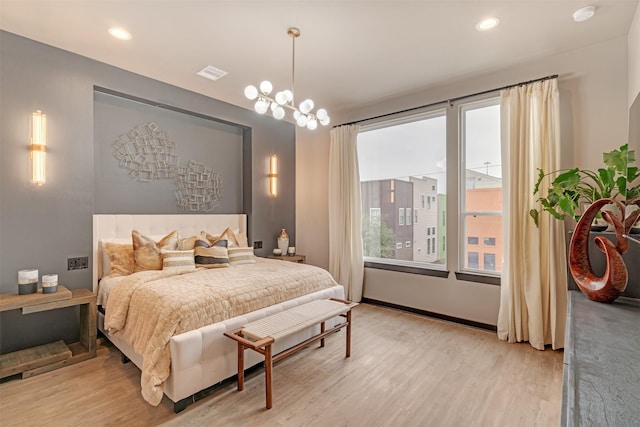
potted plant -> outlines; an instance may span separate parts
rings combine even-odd
[[[537,209],[531,209],[529,213],[538,227],[539,215],[545,211],[552,215],[555,219],[563,220],[568,216],[577,221],[580,217],[580,207],[591,204],[602,198],[609,198],[625,203],[640,197],[640,184],[633,182],[640,177],[639,168],[631,165],[635,162],[635,151],[629,151],[627,143],[619,148],[603,154],[604,168],[599,168],[596,172],[586,169],[576,168],[547,172],[539,168],[538,179],[534,187],[534,195],[538,194],[543,181],[555,176],[545,196],[540,196],[537,200],[541,206]]]

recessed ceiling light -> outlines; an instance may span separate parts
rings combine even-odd
[[[130,33],[126,30],[120,27],[110,27],[108,31],[111,36],[118,39],[123,40],[130,40],[132,37]]]
[[[495,17],[490,17],[492,18],[488,18],[481,21],[476,24],[476,30],[481,31],[486,31],[490,30],[494,28],[500,23],[499,19]]]
[[[573,13],[573,20],[576,22],[582,22],[587,20],[591,18],[595,15],[596,7],[594,6],[588,6],[580,9],[579,9]]]

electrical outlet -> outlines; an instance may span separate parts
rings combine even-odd
[[[68,270],[87,269],[88,267],[88,257],[72,257],[74,258],[69,258],[67,259],[68,265]]]
[[[263,242],[261,241],[254,241],[254,249],[261,249],[263,246]]]

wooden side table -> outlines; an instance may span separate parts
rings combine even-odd
[[[273,259],[287,261],[306,264],[306,256],[304,255],[283,255],[279,256],[273,255],[268,256],[269,259]]]
[[[40,312],[79,305],[80,313],[80,326],[79,341],[68,345],[60,341],[14,352],[0,355],[0,378],[20,374],[23,379],[92,358],[96,356],[97,316],[96,295],[87,289],[69,290],[59,284],[57,292],[48,294],[39,293],[22,295],[16,294],[0,294],[0,312],[16,309],[20,309],[25,314]]]

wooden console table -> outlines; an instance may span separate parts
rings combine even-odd
[[[27,314],[74,306],[79,306],[80,312],[80,332],[79,341],[68,345],[61,341],[0,355],[0,378],[21,374],[22,379],[92,358],[96,356],[97,318],[96,296],[91,291],[84,289],[70,291],[63,286],[58,286],[57,292],[48,294],[39,293],[22,295],[16,294],[0,294],[0,312],[17,309],[21,310],[23,314]]]
[[[563,393],[561,425],[569,427],[580,426],[640,426],[640,421],[640,349],[640,299],[620,297],[611,304],[589,301],[580,291],[569,291],[568,312],[564,352]]]

